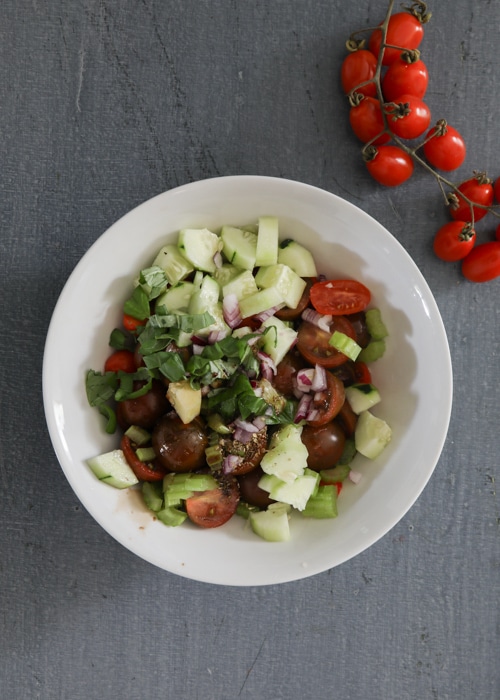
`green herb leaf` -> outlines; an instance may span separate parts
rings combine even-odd
[[[143,320],[149,317],[150,313],[150,309],[148,295],[141,286],[137,286],[134,290],[131,298],[124,303],[124,313],[131,316],[136,319]]]
[[[90,369],[87,373],[85,382],[87,398],[90,406],[98,407],[104,404],[113,397],[118,386],[119,382],[118,375],[114,372],[101,373]]]
[[[139,278],[139,283],[147,295],[150,301],[156,298],[165,291],[168,283],[164,270],[158,266],[151,266],[153,267],[146,268],[141,271]]]
[[[117,350],[126,349],[130,348],[130,336],[122,331],[121,329],[116,328],[110,333],[109,346]]]
[[[145,366],[150,370],[158,369],[161,373],[171,381],[179,381],[185,377],[186,373],[186,369],[181,357],[177,352],[165,351],[160,351],[144,357]]]

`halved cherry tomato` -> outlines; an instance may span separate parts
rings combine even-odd
[[[478,173],[474,177],[467,180],[458,186],[458,191],[468,198],[473,203],[489,207],[493,204],[494,192],[492,183],[485,173]],[[472,218],[471,213],[471,205],[462,197],[458,193],[458,205],[455,207],[452,203],[449,208],[451,218],[455,220],[470,222]],[[487,209],[481,208],[473,206],[474,220],[478,221],[484,217],[487,213]]]
[[[362,83],[373,80],[377,66],[377,60],[371,51],[365,49],[361,49],[348,54],[344,60],[341,67],[341,83],[344,91],[347,95],[356,88],[356,92],[368,96],[375,97],[377,91],[375,82],[369,82],[362,87],[357,87]]]
[[[360,99],[351,108],[349,114],[350,125],[357,138],[364,143],[371,142],[376,145],[385,143],[390,140],[390,135],[384,131],[385,126],[380,102],[377,98],[360,96]]]
[[[341,409],[336,417],[336,420],[340,425],[344,431],[347,437],[352,437],[354,434],[358,419],[358,416],[354,412],[352,408],[347,399],[346,399]]]
[[[348,358],[329,344],[329,340],[336,329],[355,340],[356,335],[352,326],[345,316],[334,316],[330,325],[330,331],[327,332],[308,322],[302,322],[298,329],[297,344],[297,348],[300,354],[312,365],[317,364],[329,368],[336,367],[346,362]]]
[[[415,139],[422,135],[429,127],[431,118],[431,111],[427,104],[421,99],[410,94],[406,94],[399,97],[393,102],[384,105],[390,130],[396,135],[403,139]]]
[[[426,21],[425,17],[419,18],[409,12],[400,12],[392,15],[389,20],[385,44],[396,46],[402,48],[385,48],[382,65],[389,65],[396,60],[405,49],[416,49],[420,44],[424,35],[424,30],[422,22]],[[376,28],[371,35],[369,41],[369,50],[378,58],[382,40],[382,31]]]
[[[317,278],[305,278],[306,286],[296,308],[284,307],[276,311],[275,316],[284,321],[289,321],[298,318],[307,306],[308,306],[310,297],[310,290]]]
[[[152,482],[161,481],[167,473],[163,468],[159,467],[157,468],[149,465],[138,458],[132,444],[131,440],[127,435],[123,435],[120,446],[129,465],[136,476],[139,480]]]
[[[311,287],[310,296],[312,305],[320,314],[333,315],[343,315],[356,313],[364,310],[370,302],[371,296],[370,290],[357,280],[330,280],[318,282]]]
[[[417,50],[413,52],[407,52],[401,55],[391,64],[382,80],[382,90],[386,101],[396,101],[401,95],[410,94],[419,98],[423,98],[426,92],[428,85],[429,77],[427,68],[423,61],[418,57],[419,53]]]
[[[477,246],[466,256],[462,262],[462,273],[469,281],[482,283],[492,280],[500,276],[500,241],[491,241]]]
[[[414,170],[414,164],[411,156],[398,146],[388,145],[375,146],[365,150],[364,158],[367,169],[370,174],[376,181],[385,186],[398,186],[410,178]]]
[[[147,319],[141,320],[135,318],[127,314],[123,314],[123,318],[122,322],[125,329],[132,332],[136,331],[138,327],[146,324]]]
[[[354,364],[354,373],[356,378],[356,382],[362,384],[368,384],[372,383],[371,373],[366,363],[357,360]]]
[[[229,520],[234,514],[238,505],[240,498],[238,481],[233,477],[225,476],[221,478],[219,487],[207,491],[196,493],[185,501],[185,505],[188,516],[191,521],[197,525],[204,528],[213,528],[221,526]]]
[[[333,420],[340,411],[345,400],[345,390],[344,385],[340,379],[331,373],[327,371],[327,386],[326,390],[320,392],[316,392],[310,409],[317,411],[316,417],[307,423],[312,427],[320,427]]]
[[[436,256],[442,260],[450,262],[463,259],[471,250],[475,244],[476,234],[470,223],[463,221],[452,221],[442,226],[437,232],[433,242],[433,249]]]
[[[128,373],[134,373],[136,370],[136,365],[134,353],[126,349],[116,351],[110,356],[107,359],[104,366],[104,370],[114,372],[122,371]]]
[[[457,169],[464,161],[466,154],[466,148],[464,140],[458,131],[448,124],[444,120],[440,120],[435,127],[433,127],[426,133],[423,149],[424,155],[429,163],[439,169],[445,171],[451,171]]]
[[[318,472],[322,470],[333,466],[339,461],[344,449],[346,437],[345,433],[342,428],[337,422],[332,420],[320,426],[315,427],[310,424],[306,424],[303,428],[301,435],[301,439],[308,451],[307,464],[308,468]]]

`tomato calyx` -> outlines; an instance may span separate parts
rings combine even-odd
[[[418,19],[421,24],[425,24],[429,22],[433,14],[427,10],[427,4],[422,1],[416,1],[418,2],[413,2],[411,6],[404,6],[402,7],[411,14]]]

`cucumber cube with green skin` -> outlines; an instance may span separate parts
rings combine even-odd
[[[263,312],[274,307],[281,306],[284,302],[283,296],[275,286],[268,289],[263,289],[240,300],[240,312],[243,319]]]
[[[184,257],[197,269],[210,273],[214,273],[216,269],[216,265],[214,259],[215,255],[220,251],[220,238],[215,234],[206,228],[204,229],[183,229],[179,232],[178,247]]]
[[[219,285],[216,280],[206,274],[198,290],[194,292],[190,299],[188,310],[188,314],[202,314],[206,312],[210,314],[214,319],[214,323],[206,328],[197,331],[197,335],[205,337],[213,331],[220,330],[228,331],[228,327],[225,322],[223,314],[222,305],[219,299],[220,289]]]
[[[87,464],[98,479],[116,488],[121,489],[127,488],[138,483],[138,480],[127,461],[122,450],[117,449],[91,458],[87,460]]]
[[[264,216],[259,218],[257,235],[256,258],[255,266],[269,266],[277,263],[278,255],[279,226],[277,217],[271,216]]]
[[[249,517],[250,522],[253,532],[268,542],[284,542],[290,539],[289,519],[287,510],[283,509],[269,509],[265,511],[250,512]]]
[[[319,479],[319,474],[308,469],[306,469],[303,474],[298,476],[293,482],[289,483],[283,481],[274,475],[264,474],[259,481],[259,487],[267,491],[272,499],[276,501],[288,504],[300,511],[304,509],[309,499],[317,490]]]
[[[354,436],[356,448],[360,454],[370,459],[376,459],[390,442],[392,437],[392,431],[389,425],[382,419],[375,416],[369,411],[364,411],[359,415]]]
[[[175,285],[179,282],[184,279],[194,271],[193,265],[182,255],[177,246],[173,244],[162,246],[151,266],[158,266],[164,270],[166,278],[171,285]]]
[[[291,239],[280,242],[278,253],[278,262],[287,265],[297,274],[301,277],[317,277],[317,269],[312,254],[305,247]]]
[[[224,286],[222,290],[222,296],[224,298],[231,294],[235,294],[238,300],[239,301],[244,298],[256,293],[259,291],[252,273],[250,270],[245,270],[241,272],[226,284]]]
[[[218,267],[213,275],[215,280],[218,282],[221,289],[220,298],[222,298],[222,291],[225,285],[227,284],[238,275],[241,273],[241,269],[237,268],[229,263],[223,263],[222,266]]]
[[[306,286],[306,281],[299,276],[288,266],[281,263],[260,268],[255,277],[255,281],[258,287],[265,288],[276,287],[282,295],[287,306],[291,308],[296,308],[301,298]]]
[[[157,298],[155,304],[155,310],[158,311],[163,305],[169,312],[180,311],[187,311],[189,307],[190,299],[196,288],[192,282],[182,281],[171,287]]]
[[[379,392],[374,385],[367,383],[362,384],[353,384],[345,389],[346,400],[347,399],[354,413],[359,414],[369,409],[381,401],[381,397]]]
[[[307,464],[308,451],[301,439],[302,427],[292,424],[290,424],[279,430],[274,434],[271,440],[269,449],[262,459],[261,464],[262,470],[267,474],[277,476],[282,482],[291,483],[298,477],[304,474]]]
[[[272,359],[277,366],[281,362],[290,349],[295,343],[298,333],[275,316],[271,316],[263,322],[261,327],[269,330],[264,336],[263,349]]]
[[[221,238],[223,245],[223,252],[230,264],[242,269],[253,270],[256,263],[257,235],[253,232],[230,226],[223,226],[221,233]]]

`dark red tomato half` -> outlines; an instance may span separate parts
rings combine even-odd
[[[327,387],[324,391],[316,392],[310,409],[316,410],[316,417],[312,420],[308,420],[308,425],[312,427],[320,427],[333,420],[339,413],[345,401],[345,390],[344,385],[338,377],[327,371]]]
[[[223,476],[220,481],[220,485],[217,488],[202,492],[196,493],[185,501],[186,512],[190,520],[195,524],[203,528],[213,528],[221,526],[229,520],[234,514],[239,503],[240,497],[238,481],[233,477]]]
[[[122,438],[120,446],[127,462],[136,476],[139,480],[152,482],[161,481],[166,474],[166,470],[159,466],[146,463],[139,459],[128,436],[124,435]]]
[[[297,344],[297,348],[300,354],[312,365],[318,364],[327,368],[331,368],[336,367],[348,361],[347,356],[337,350],[330,345],[329,341],[332,335],[336,330],[343,333],[355,341],[356,334],[352,326],[345,316],[334,316],[330,325],[330,331],[327,332],[308,322],[302,322],[298,329]]]
[[[336,421],[331,421],[321,426],[315,427],[308,425],[304,426],[301,436],[301,439],[308,451],[307,465],[311,470],[318,471],[332,467],[337,463],[341,456],[345,445],[345,434],[343,430]]]
[[[136,371],[136,365],[134,353],[125,349],[115,351],[111,356],[110,355],[107,359],[104,366],[104,370],[115,372],[122,371],[128,373],[132,373]]]
[[[500,241],[492,241],[475,246],[462,262],[462,273],[470,281],[480,283],[490,281],[500,276]]]
[[[329,280],[318,282],[311,287],[310,296],[312,304],[318,313],[329,315],[345,315],[357,313],[364,310],[368,305],[371,298],[371,294],[369,289],[359,282],[355,280]]]
[[[141,396],[118,402],[116,412],[118,423],[123,430],[125,430],[132,425],[137,425],[147,430],[152,429],[158,419],[171,408],[170,404],[166,397],[165,386],[158,380],[153,380],[152,387],[150,391]],[[141,382],[134,382],[134,390],[138,389],[145,384]]]

